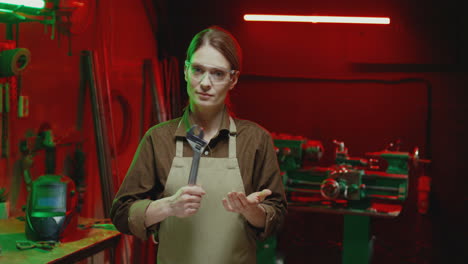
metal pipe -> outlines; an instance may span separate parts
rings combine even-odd
[[[373,190],[382,191],[395,192],[399,192],[399,188],[393,187],[389,187],[373,186],[367,186],[367,185],[363,188],[366,190]]]
[[[289,184],[299,184],[309,186],[320,186],[321,184],[321,183],[305,181],[292,179],[288,179],[287,182]]]
[[[309,190],[294,188],[289,187],[285,187],[286,190],[289,191],[295,192],[308,193],[320,194],[320,190]]]
[[[82,65],[85,77],[90,89],[90,95],[95,132],[96,147],[98,159],[99,173],[101,181],[102,198],[104,213],[104,217],[108,218],[109,216],[113,198],[111,191],[113,190],[113,185],[112,176],[110,151],[107,139],[105,123],[102,106],[99,99],[100,94],[97,88],[94,72],[93,55],[92,51],[82,51]]]

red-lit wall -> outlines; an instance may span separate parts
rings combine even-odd
[[[50,37],[50,26],[48,33],[44,32],[44,26],[38,23],[24,23],[20,25],[19,38],[19,46],[31,50],[31,63],[22,75],[22,95],[30,97],[29,116],[25,118],[11,118],[11,149],[12,153],[9,159],[0,159],[0,186],[10,186],[10,197],[12,201],[12,215],[20,214],[21,206],[25,204],[27,194],[22,181],[22,174],[17,168],[18,161],[21,157],[17,146],[27,130],[38,131],[40,125],[46,122],[50,124],[57,142],[71,135],[78,135],[77,139],[84,139],[84,150],[86,154],[86,177],[87,189],[85,193],[85,203],[81,215],[85,217],[103,217],[100,184],[89,96],[89,89],[86,93],[86,103],[84,107],[84,127],[81,133],[76,132],[80,72],[79,68],[80,54],[81,50],[94,50],[102,59],[103,51],[102,42],[106,47],[111,94],[122,95],[128,102],[130,106],[128,114],[131,118],[123,121],[123,112],[116,101],[112,101],[115,135],[118,142],[123,133],[129,133],[129,141],[124,147],[118,150],[117,162],[114,167],[118,169],[119,180],[122,180],[134,154],[138,142],[139,132],[143,59],[157,57],[157,46],[142,1],[135,1],[130,5],[125,1],[85,1],[87,5],[76,13],[72,18],[73,24],[72,29],[71,46],[72,56],[68,55],[68,40],[64,35],[56,36],[53,41]],[[63,164],[66,157],[75,148],[71,147],[58,147],[57,173],[63,173]],[[33,179],[44,173],[44,153],[39,153],[34,159]],[[5,24],[0,24],[0,35],[5,37]]]

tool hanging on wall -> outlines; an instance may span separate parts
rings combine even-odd
[[[0,113],[2,117],[1,124],[1,157],[6,159],[9,155],[10,146],[9,145],[9,129],[10,131],[9,125],[10,103],[10,88],[8,83],[0,83]]]
[[[171,111],[167,111],[168,120],[179,116],[182,112],[182,105],[181,100],[182,100],[180,88],[180,75],[177,57],[171,56],[162,59],[161,63],[162,74],[164,83],[165,101],[166,107]]]
[[[16,38],[18,38],[19,27],[20,23],[31,22],[37,22],[45,25],[44,33],[49,33],[48,27],[50,26],[50,38],[54,39],[57,34],[59,42],[60,40],[60,36],[63,35],[68,38],[68,52],[70,56],[72,55],[71,48],[71,44],[72,26],[77,23],[84,23],[79,19],[72,19],[78,10],[86,10],[77,13],[84,14],[90,17],[87,12],[91,12],[88,10],[93,10],[94,5],[94,1],[76,0],[47,0],[25,1],[13,1],[11,0],[5,1],[0,0],[0,23],[7,23],[7,36],[12,35],[12,26],[16,24],[17,30],[17,34]]]
[[[78,111],[78,127],[81,131],[82,126],[84,99],[87,87],[89,88],[93,119],[97,154],[98,158],[99,174],[101,182],[102,198],[103,203],[104,215],[107,219],[109,215],[114,195],[114,177],[112,167],[111,147],[110,147],[108,130],[105,117],[105,112],[103,108],[103,96],[97,85],[98,83],[96,79],[96,55],[91,51],[83,51],[81,56],[80,67],[81,71],[80,84],[80,89],[81,93],[79,98]]]
[[[8,158],[10,154],[10,137],[9,133],[11,124],[10,120],[13,116],[13,112],[17,109],[18,117],[22,117],[27,116],[28,110],[28,98],[24,96],[19,96],[21,79],[19,75],[26,69],[29,64],[31,55],[28,49],[16,47],[16,42],[12,40],[8,40],[0,42],[0,93],[1,137],[1,158]]]
[[[141,112],[140,129],[139,138],[143,138],[142,137],[148,127],[148,126],[145,126],[146,117],[145,119],[146,107],[146,96],[148,89],[151,95],[151,115],[150,122],[149,126],[159,123],[163,122],[167,120],[167,113],[165,104],[164,100],[163,89],[163,85],[161,76],[161,72],[158,66],[158,62],[151,59],[145,59],[143,62],[143,83],[142,87],[141,108]]]
[[[19,75],[22,71],[26,69],[30,61],[31,54],[29,50],[25,48],[14,48],[10,49],[5,49],[0,52],[0,77],[9,77]],[[14,45],[13,41],[6,44],[9,46],[13,46]]]

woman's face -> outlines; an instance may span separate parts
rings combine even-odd
[[[232,73],[228,60],[217,50],[208,44],[198,49],[192,56],[191,61],[186,62],[184,73],[185,73],[185,79],[187,82],[187,91],[191,105],[194,105],[200,108],[211,108],[218,107],[224,104],[225,99],[229,90],[233,88],[237,82],[237,72]]]

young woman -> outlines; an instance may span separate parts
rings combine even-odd
[[[122,232],[144,239],[156,231],[159,238],[158,263],[169,264],[201,263],[205,264],[256,263],[256,239],[262,239],[275,233],[283,221],[286,210],[286,202],[276,155],[270,134],[260,126],[250,121],[233,118],[228,109],[229,91],[235,88],[240,74],[241,50],[236,40],[230,33],[218,27],[211,27],[200,32],[193,38],[188,49],[184,70],[189,103],[182,117],[160,124],[149,129],[142,140],[113,204],[111,215],[114,225]],[[201,155],[196,185],[187,185],[194,153],[185,136],[194,123],[204,129],[204,140],[209,143]]]

